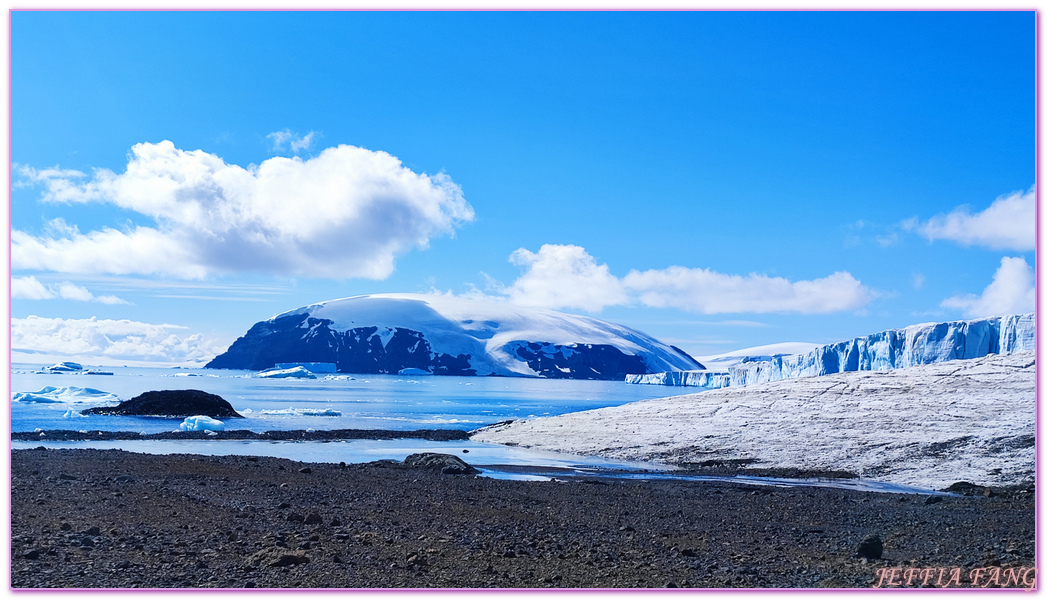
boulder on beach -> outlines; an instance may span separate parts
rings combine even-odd
[[[146,392],[132,399],[115,406],[93,408],[82,411],[83,414],[175,417],[207,416],[215,419],[226,418],[243,418],[229,403],[219,396],[198,390],[163,390]]]
[[[444,474],[479,474],[480,471],[459,458],[453,455],[438,453],[419,453],[410,455],[404,459],[402,465],[409,467],[428,469],[439,470]]]

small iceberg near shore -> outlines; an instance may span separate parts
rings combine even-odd
[[[203,415],[196,415],[185,418],[179,426],[179,431],[225,431],[225,425],[222,421]]]

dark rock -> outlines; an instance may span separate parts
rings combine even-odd
[[[967,496],[973,496],[977,495],[988,496],[994,495],[990,488],[963,481],[953,484],[943,490],[945,492],[958,493]]]
[[[882,557],[883,549],[883,543],[879,535],[871,534],[863,538],[859,544],[857,550],[857,556],[861,558],[874,559],[878,559]]]
[[[59,480],[65,480],[74,481],[78,479],[74,476],[69,474],[64,473],[60,473],[59,476]]]
[[[402,465],[413,468],[438,469],[444,474],[479,474],[480,471],[471,466],[456,456],[447,454],[437,453],[420,453],[410,455],[403,461]]]
[[[129,475],[116,476],[115,480],[116,482],[125,483],[132,483],[135,481],[133,477]]]
[[[42,554],[40,550],[35,549],[23,554],[23,558],[31,560],[38,560]]]
[[[317,524],[322,524],[323,521],[319,514],[315,513],[310,513],[304,518],[304,523],[308,525]]]
[[[97,526],[92,526],[83,533],[90,536],[97,536],[101,535],[101,529]]]
[[[304,467],[300,469],[299,468],[299,473],[306,474],[311,474],[313,470],[309,467]]]
[[[935,496],[931,495],[933,496],[928,496],[924,502],[925,505],[930,505],[940,503],[944,500],[941,496]]]
[[[132,416],[188,417],[198,415],[205,415],[212,418],[242,418],[229,403],[219,396],[198,390],[164,390],[147,392],[113,407],[99,407],[83,410],[83,414],[121,415]]]

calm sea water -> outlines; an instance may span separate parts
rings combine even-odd
[[[257,431],[300,429],[380,429],[403,430],[443,428],[470,430],[499,421],[555,415],[696,391],[618,382],[475,377],[422,377],[367,375],[323,377],[313,380],[256,378],[253,372],[197,369],[106,368],[114,375],[54,374],[37,373],[44,365],[16,364],[12,366],[12,393],[38,392],[46,388],[92,388],[117,396],[104,402],[74,395],[56,403],[10,402],[11,432],[57,429],[93,431],[128,431],[152,433],[177,430],[181,420],[147,417],[80,415],[82,409],[124,401],[149,390],[198,389],[221,396],[247,418],[226,420],[227,428]],[[401,440],[351,440],[331,442],[208,441],[12,442],[12,448],[114,448],[153,454],[186,453],[210,455],[250,455],[273,456],[308,462],[353,463],[385,459],[400,460],[415,452],[441,452],[455,454],[483,470],[485,476],[521,479],[548,479],[589,475],[613,468],[633,471],[618,477],[730,480],[757,485],[794,486],[820,485],[861,490],[913,493],[929,493],[925,490],[863,480],[825,481],[675,475],[671,467],[646,463],[616,461],[465,441],[445,442],[405,439]]]
[[[422,377],[371,375],[318,375],[317,379],[264,379],[249,371],[191,369],[105,368],[114,375],[54,374],[37,372],[45,365],[16,364],[12,366],[12,395],[22,392],[38,392],[47,388],[88,388],[114,394],[121,402],[149,390],[198,389],[224,397],[245,419],[226,419],[227,428],[261,431],[297,429],[377,429],[406,430],[439,428],[469,430],[504,420],[549,416],[671,395],[668,388],[632,385],[620,382],[474,377]],[[382,459],[402,460],[410,453],[428,451],[456,453],[476,465],[536,466],[585,470],[592,468],[643,468],[651,465],[534,451],[520,448],[470,442],[433,442],[422,440],[353,440],[341,442],[241,442],[216,441],[12,442],[13,448],[50,447],[116,448],[147,453],[176,453],[264,455],[318,462],[363,462]],[[59,429],[94,431],[127,431],[152,433],[177,430],[182,419],[79,414],[88,407],[116,404],[117,399],[99,400],[81,395],[64,395],[62,403],[10,402],[12,432]]]
[[[619,382],[516,378],[359,375],[312,379],[268,379],[253,377],[250,371],[192,369],[106,368],[115,375],[51,374],[36,373],[43,365],[14,364],[12,368],[12,392],[36,392],[48,386],[94,388],[126,400],[149,390],[198,389],[221,396],[247,418],[228,421],[229,428],[257,431],[296,429],[335,429],[350,428],[402,430],[444,428],[468,430],[505,420],[555,415],[671,395],[671,388],[631,385]],[[72,399],[68,402],[54,403],[11,402],[12,431],[32,431],[36,429],[84,429],[108,431],[162,432],[177,429],[180,420],[143,417],[80,416],[78,412],[91,406],[116,403]]]

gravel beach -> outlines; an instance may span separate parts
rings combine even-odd
[[[558,482],[497,480],[387,462],[362,465],[305,464],[277,458],[232,456],[148,455],[112,450],[35,450],[12,451],[12,585],[16,588],[654,588],[677,587],[734,588],[977,586],[1030,585],[1034,563],[1034,494],[1028,489],[970,488],[965,495],[927,496],[813,488],[758,487],[729,483],[595,479]]]

